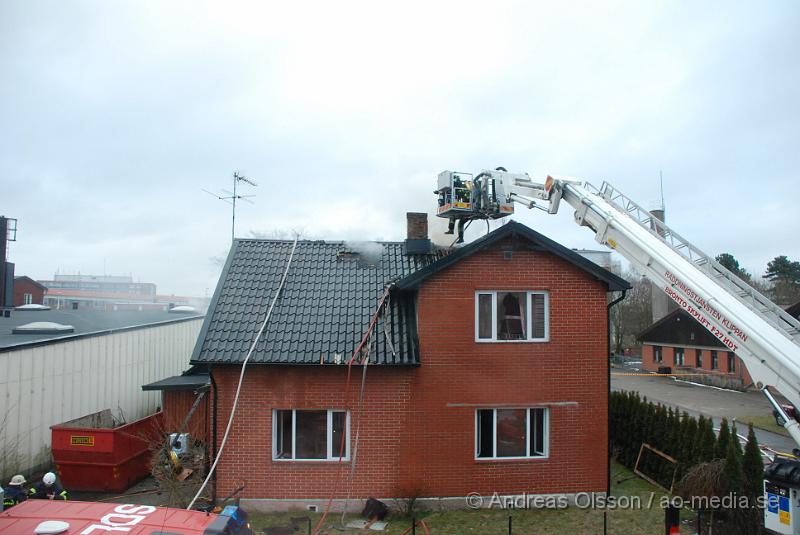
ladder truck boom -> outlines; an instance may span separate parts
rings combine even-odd
[[[512,214],[514,202],[556,214],[562,201],[573,207],[575,222],[592,230],[598,242],[617,251],[744,362],[751,377],[783,419],[785,428],[800,446],[800,424],[787,416],[766,388],[772,386],[796,406],[800,408],[800,323],[794,318],[638,205],[607,183],[598,188],[577,179],[548,177],[540,181],[499,168],[493,171],[486,170],[474,176],[446,171],[439,175],[439,216],[459,221],[460,231],[464,221],[499,218]],[[460,184],[464,191],[456,191]]]

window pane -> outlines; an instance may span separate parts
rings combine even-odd
[[[526,321],[526,293],[522,292],[497,292],[497,340],[522,340],[527,338],[525,331]]]
[[[479,410],[477,420],[477,448],[476,457],[493,457],[493,410]]]
[[[526,416],[527,410],[523,409],[499,409],[496,411],[497,417],[497,457],[505,457],[526,456]]]
[[[338,459],[340,456],[345,457],[347,456],[347,444],[342,442],[346,428],[346,412],[332,412],[332,457]]]
[[[543,294],[531,294],[532,306],[532,339],[541,339],[545,338],[545,300],[546,296]]]
[[[283,459],[290,459],[292,451],[292,411],[275,411],[276,439],[276,458]]]
[[[295,415],[296,421],[295,426],[297,436],[295,446],[297,459],[323,459],[327,458],[327,411],[296,411]]]
[[[478,339],[492,339],[492,294],[478,294]]]
[[[530,410],[532,420],[531,425],[531,431],[533,435],[531,438],[531,456],[543,456],[545,453],[545,409],[532,409]]]

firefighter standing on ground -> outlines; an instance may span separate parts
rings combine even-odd
[[[8,509],[26,500],[27,498],[27,494],[22,487],[26,482],[24,476],[20,475],[15,475],[4,490],[3,508]]]
[[[30,490],[29,497],[33,499],[67,500],[67,491],[56,482],[56,477],[54,473],[48,472],[43,476],[42,481],[35,484]]]

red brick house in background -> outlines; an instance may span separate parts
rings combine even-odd
[[[37,304],[42,305],[44,302],[44,297],[47,291],[46,287],[38,282],[26,276],[14,276],[13,299],[13,306],[17,307],[28,304]]]
[[[743,388],[752,385],[752,380],[741,360],[714,336],[685,311],[679,309],[670,313],[638,335],[637,339],[642,343],[642,368],[646,370],[656,372],[665,367],[677,372],[697,372],[704,375],[688,379],[697,380],[728,387]]]
[[[345,497],[452,497],[461,508],[469,492],[488,494],[605,492],[607,479],[607,399],[608,385],[607,292],[630,288],[627,282],[531,229],[513,221],[450,254],[431,247],[423,214],[409,214],[409,239],[404,242],[359,243],[298,241],[284,286],[269,323],[248,364],[233,428],[216,474],[216,496],[225,496],[244,481],[249,508],[275,509],[325,504],[332,496],[340,509]],[[292,241],[238,239],[230,251],[191,361],[208,366],[216,405],[211,409],[212,449],[215,453],[227,423],[242,363],[271,302],[292,249]],[[348,361],[368,326],[386,286],[391,292],[375,326],[367,367],[354,365],[347,391]],[[358,403],[363,378],[364,404]],[[338,459],[343,436],[344,459]]]
[[[642,367],[646,370],[656,372],[665,367],[675,371],[696,372],[704,375],[690,379],[723,386],[738,388],[747,388],[754,384],[742,360],[731,351],[687,313],[679,309],[669,314],[638,335],[637,339],[642,343]],[[787,313],[800,320],[800,301],[786,308]]]

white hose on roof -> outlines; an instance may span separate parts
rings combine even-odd
[[[279,285],[268,310],[265,318],[243,362],[235,395],[229,418],[224,435],[215,459],[202,485],[186,509],[192,509],[196,501],[202,493],[215,470],[222,454],[231,429],[234,418],[247,365],[249,360],[269,321],[273,309],[282,290],[292,261],[299,235],[296,235],[286,266]]]

